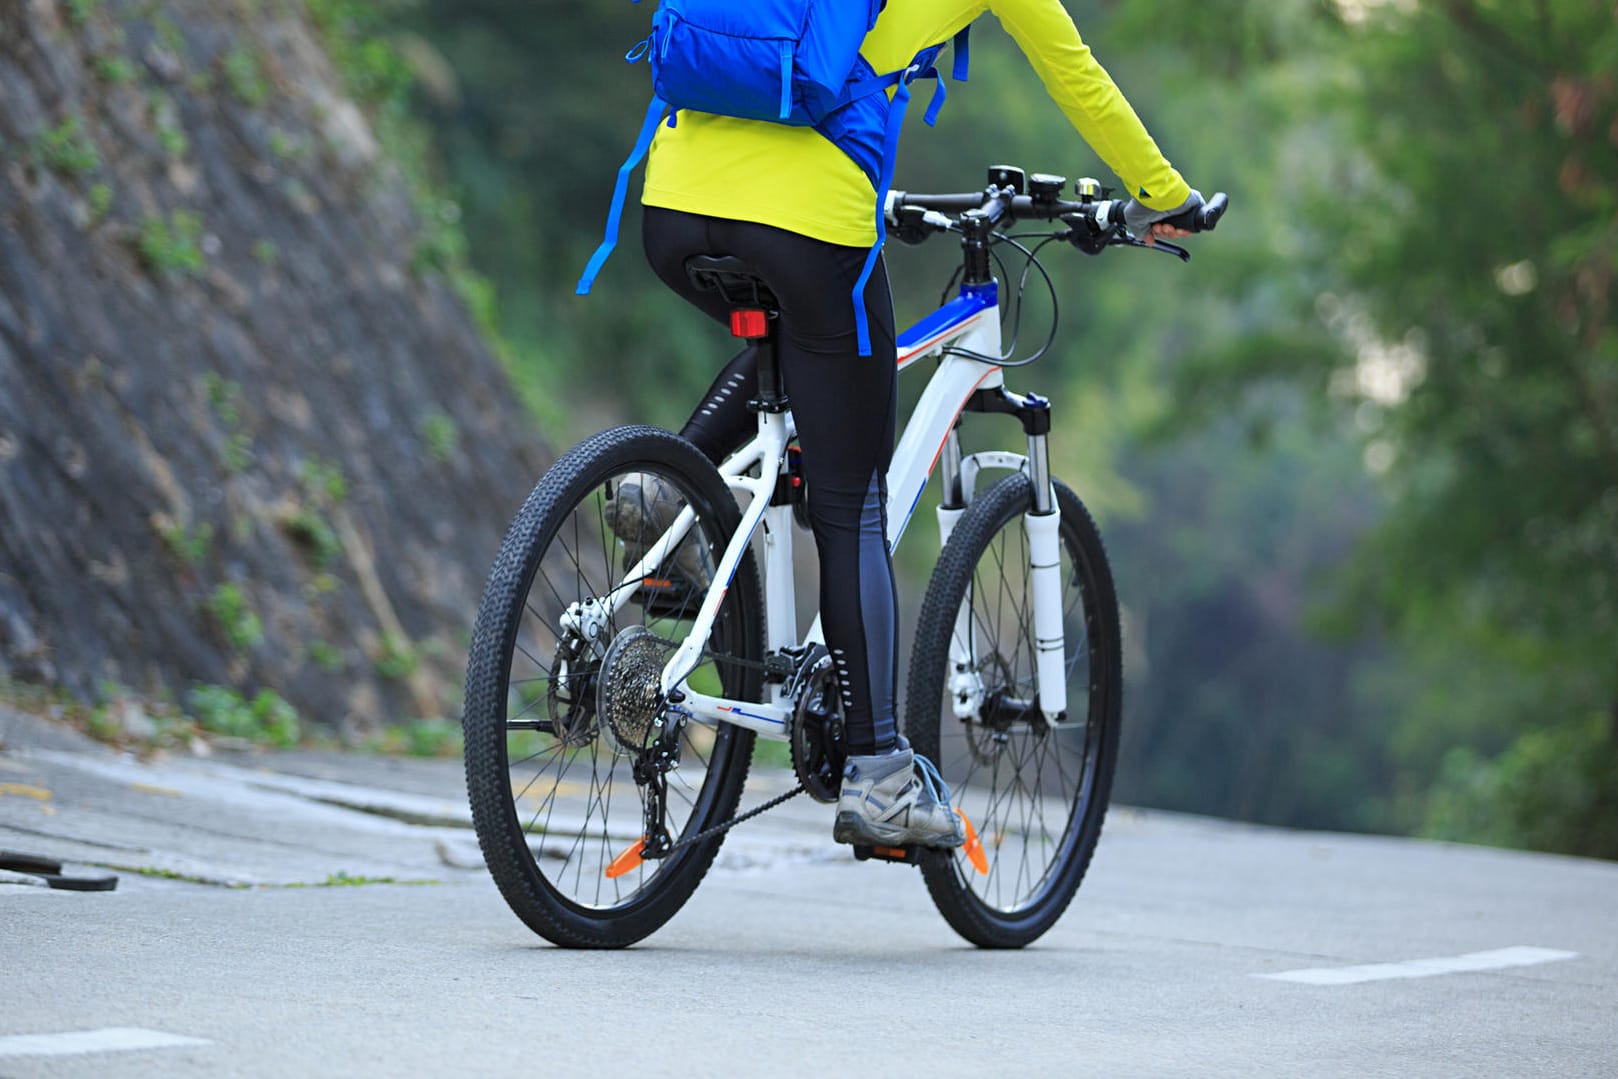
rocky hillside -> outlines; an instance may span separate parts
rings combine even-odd
[[[455,259],[452,204],[434,200],[387,149],[403,143],[372,82],[398,75],[345,19],[343,3],[282,0],[0,0],[0,676],[100,698],[119,686],[184,702],[198,683],[279,692],[311,722],[356,733],[406,717],[456,714],[465,639],[499,535],[543,463],[538,436],[444,271]]]

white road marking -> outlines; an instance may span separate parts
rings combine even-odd
[[[75,1031],[52,1034],[21,1035],[0,1037],[0,1058],[11,1056],[63,1056],[102,1052],[152,1049],[208,1045],[213,1043],[206,1040],[141,1028],[105,1028],[96,1030]]]
[[[1253,975],[1260,978],[1316,985],[1345,985],[1380,980],[1417,978],[1456,973],[1483,971],[1538,964],[1576,958],[1576,952],[1525,946],[1513,947],[1448,957],[1427,958],[1388,963],[1332,968],[1313,968]]]

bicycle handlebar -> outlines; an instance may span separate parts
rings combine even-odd
[[[885,208],[886,217],[902,241],[916,244],[941,231],[989,233],[1008,221],[1031,220],[1061,221],[1068,226],[1067,232],[1058,234],[1089,254],[1098,254],[1107,246],[1148,246],[1124,228],[1124,210],[1129,200],[1095,198],[1106,191],[1094,180],[1079,180],[1080,202],[1054,197],[1067,182],[1060,177],[1033,176],[1034,195],[1021,193],[1025,182],[1022,171],[999,166],[991,170],[989,186],[979,192],[936,194],[890,191]],[[1166,224],[1193,233],[1213,231],[1229,207],[1228,195],[1220,191],[1201,206],[1164,220]],[[1155,247],[1189,261],[1190,253],[1175,245],[1158,241]]]

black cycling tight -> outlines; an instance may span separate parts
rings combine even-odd
[[[683,263],[694,255],[726,255],[744,259],[762,276],[780,303],[779,351],[783,382],[796,421],[809,497],[808,510],[819,553],[822,627],[839,672],[849,752],[859,754],[885,752],[896,743],[897,597],[885,533],[885,476],[892,454],[896,417],[896,363],[894,317],[886,271],[880,264],[865,293],[873,355],[859,356],[850,295],[869,251],[839,246],[773,227],[647,207],[642,233],[647,257],[655,273],[678,294],[721,323],[729,324],[729,305],[719,296],[694,289]],[[757,350],[748,347],[725,367],[681,432],[717,463],[757,432],[757,419],[745,406],[756,391]]]

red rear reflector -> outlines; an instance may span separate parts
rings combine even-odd
[[[731,312],[731,331],[734,337],[746,339],[758,339],[768,336],[767,313],[760,309],[738,309]]]

